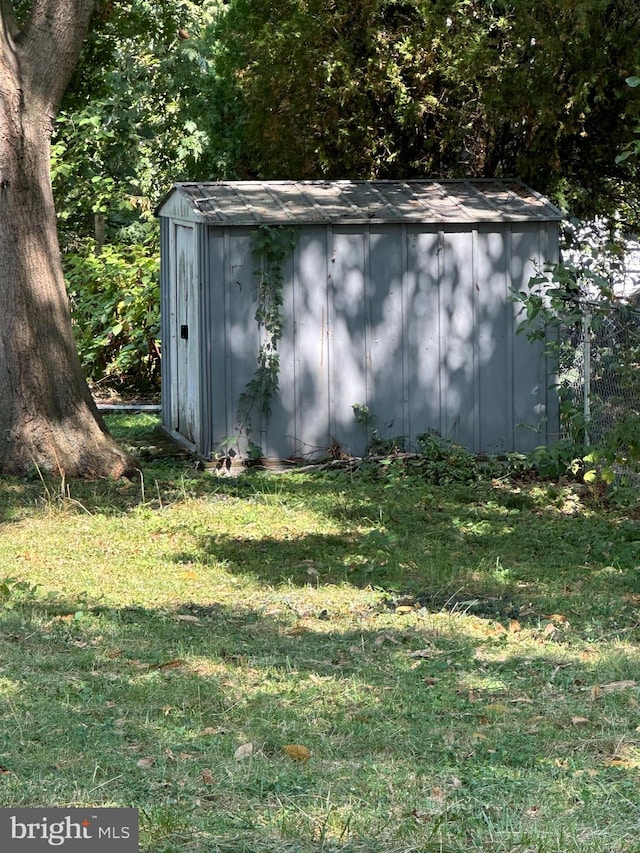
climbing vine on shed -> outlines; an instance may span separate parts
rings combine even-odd
[[[245,435],[249,443],[249,451],[252,456],[262,456],[262,449],[252,441],[253,417],[257,407],[265,422],[269,420],[272,410],[272,403],[279,389],[279,376],[280,362],[278,343],[282,336],[283,328],[282,312],[284,283],[283,265],[294,250],[296,243],[294,231],[288,228],[260,225],[252,237],[252,254],[260,263],[254,273],[257,279],[257,308],[254,316],[259,328],[260,344],[257,367],[252,378],[247,384],[238,401],[237,426],[240,433]]]

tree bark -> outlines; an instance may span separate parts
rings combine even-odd
[[[62,270],[50,176],[50,137],[55,113],[76,64],[95,0],[33,0],[27,23],[19,29],[10,0],[0,0],[0,474],[22,475],[36,467],[70,477],[131,476],[137,468],[135,460],[116,445],[102,421],[84,377],[75,345]]]

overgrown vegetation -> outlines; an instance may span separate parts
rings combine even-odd
[[[109,244],[99,248],[88,238],[83,249],[67,256],[64,263],[76,338],[86,371],[95,386],[147,392],[160,390],[160,341],[159,248],[156,238],[142,244]]]
[[[579,6],[570,0],[558,0],[554,4],[518,0],[488,3],[483,0],[357,0],[308,0],[232,0],[206,31],[205,38],[216,45],[213,64],[217,73],[206,78],[207,95],[220,107],[209,112],[211,145],[236,175],[281,178],[385,178],[518,175],[577,214],[609,211],[634,199],[633,187],[620,194],[635,169],[634,162],[616,162],[616,156],[633,137],[640,102],[623,79],[638,66],[638,9],[630,0],[584,0]],[[592,206],[598,195],[603,204]]]
[[[396,480],[370,469],[216,479],[173,457],[156,435],[153,417],[133,416],[109,421],[119,439],[144,452],[144,493],[139,483],[73,483],[3,480],[0,484],[1,805],[125,805],[140,808],[142,850],[226,853],[408,853],[415,850],[496,853],[638,853],[640,738],[638,522],[635,514],[606,505],[596,493],[567,484],[500,478],[434,484],[419,471]]]
[[[621,494],[630,480],[636,483],[640,461],[640,387],[638,367],[640,360],[640,316],[635,295],[623,302],[615,289],[620,273],[620,236],[597,222],[572,234],[573,242],[569,241],[567,256],[560,263],[540,272],[529,281],[527,290],[513,293],[513,300],[519,305],[523,320],[518,330],[533,340],[545,340],[547,353],[557,365],[562,441],[551,450],[569,454],[567,469],[574,473],[580,472],[585,480]],[[588,341],[589,360],[585,363],[585,341]]]
[[[280,356],[278,350],[278,343],[282,336],[283,326],[282,312],[284,280],[283,265],[288,262],[296,244],[295,233],[289,228],[261,225],[256,229],[252,239],[252,254],[259,266],[254,273],[257,281],[255,318],[258,328],[260,342],[258,354],[258,364],[253,376],[241,394],[238,403],[237,422],[238,436],[231,440],[237,444],[238,440],[247,440],[250,457],[261,458],[264,452],[256,442],[254,416],[258,416],[260,427],[270,419],[273,400],[279,389]]]

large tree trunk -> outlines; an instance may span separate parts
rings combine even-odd
[[[93,5],[93,0],[34,0],[28,24],[20,32],[14,19],[10,0],[0,0],[0,473],[21,475],[37,467],[71,477],[130,476],[137,467],[135,460],[116,445],[102,422],[83,375],[73,336],[68,300],[63,279],[50,177],[50,137],[53,117],[78,57]]]

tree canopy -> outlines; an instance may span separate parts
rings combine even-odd
[[[640,100],[623,82],[640,67],[640,6],[631,0],[380,0],[233,0],[212,28],[216,76],[205,81],[212,109],[206,113],[212,145],[222,145],[236,174],[274,178],[468,176],[517,175],[581,213],[610,200],[613,207],[628,195],[630,173],[615,158],[632,137],[640,114]]]
[[[174,180],[245,177],[280,178],[386,178],[488,176],[518,176],[580,216],[636,201],[635,161],[615,161],[633,140],[640,121],[640,92],[625,85],[625,79],[640,72],[640,6],[633,0],[389,0],[172,0],[159,5],[151,0],[106,0],[100,3],[75,76],[63,102],[54,145],[54,184],[64,234],[93,233],[95,213],[105,215],[109,232],[120,240],[123,228],[144,219]],[[128,236],[140,237],[137,223]]]

